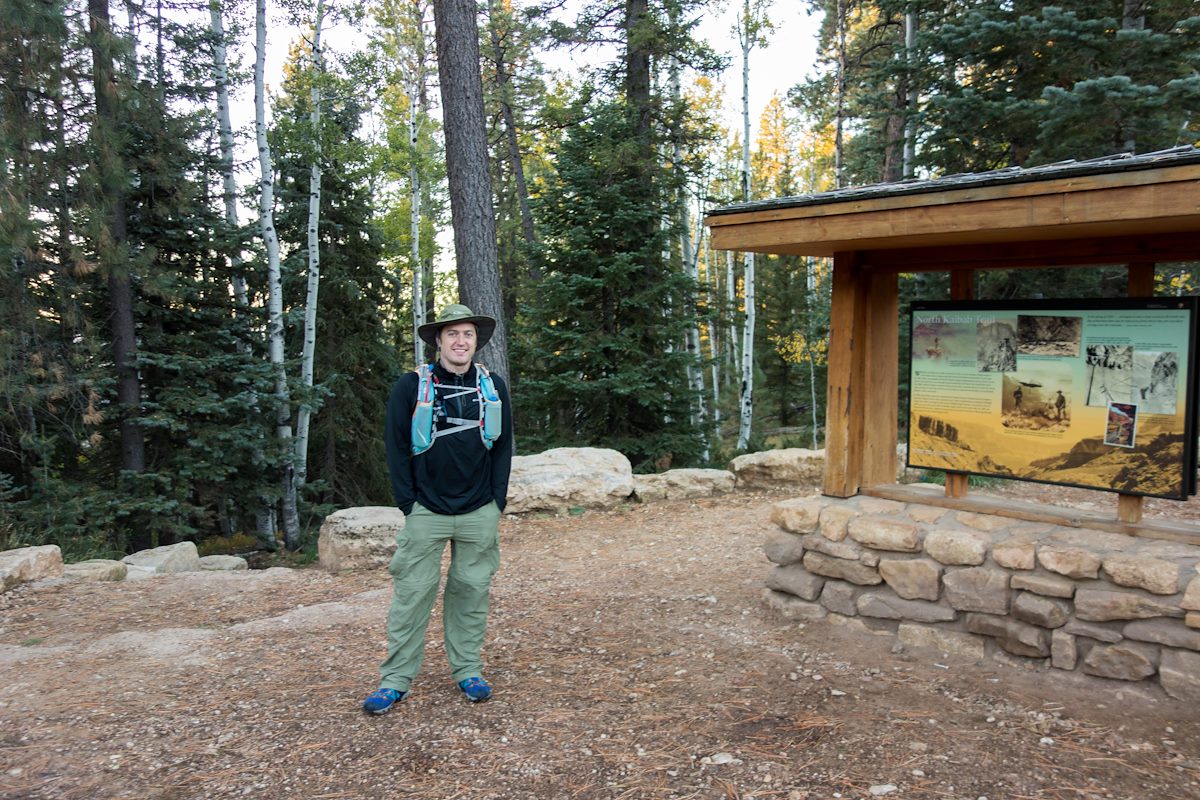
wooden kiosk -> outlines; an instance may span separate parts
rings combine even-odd
[[[1128,295],[1134,297],[1152,296],[1156,263],[1200,260],[1200,148],[1184,147],[1160,152],[836,190],[820,194],[747,203],[714,210],[706,218],[716,249],[834,258],[828,376],[825,496],[847,498],[861,493],[896,499],[915,499],[895,483],[899,360],[898,272],[949,271],[952,300],[972,300],[975,270],[985,270],[1125,264],[1128,268]],[[1116,518],[1089,514],[1086,525],[1124,533],[1200,543],[1200,531],[1141,522],[1141,496],[1119,495]],[[996,503],[966,496],[966,474],[947,474],[945,497],[934,501],[962,509],[1051,520],[1056,511],[1032,504]],[[1080,512],[1068,512],[1078,525]],[[925,492],[919,502],[932,502]]]

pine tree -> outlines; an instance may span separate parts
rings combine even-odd
[[[57,6],[29,30],[38,32],[37,51],[52,59],[37,65],[27,59],[18,71],[39,104],[25,107],[31,131],[40,131],[39,164],[20,179],[27,226],[10,229],[5,208],[6,243],[37,265],[9,285],[26,325],[13,327],[24,363],[23,388],[1,386],[15,415],[0,414],[0,465],[9,533],[23,543],[57,542],[69,555],[108,553],[231,530],[249,516],[237,501],[262,490],[262,461],[256,446],[264,421],[255,401],[264,376],[247,345],[259,320],[231,313],[229,254],[241,245],[212,202],[211,179],[219,171],[207,145],[212,122],[193,110],[209,106],[203,92],[208,36],[160,17],[152,21],[162,44],[145,53],[145,62],[117,31],[103,36],[102,19],[86,40],[79,9]],[[114,389],[117,383],[108,325],[114,308],[107,275],[115,265],[128,279],[130,310],[137,336],[137,429],[144,446],[141,470],[126,470]],[[99,68],[112,70],[100,83],[113,107],[95,116],[91,64],[83,59],[99,49]],[[114,249],[112,200],[119,199],[123,220],[122,246]],[[109,171],[80,170],[89,146]],[[5,375],[13,364],[11,351],[4,353]]]
[[[153,66],[138,70],[154,83],[144,85],[131,116],[125,160],[135,178],[128,195],[128,241],[139,290],[137,308],[147,461],[145,475],[127,490],[117,511],[152,536],[152,544],[252,529],[257,497],[272,490],[269,469],[281,467],[287,454],[277,450],[261,452],[272,408],[261,401],[270,394],[269,373],[258,346],[263,317],[239,307],[229,290],[240,267],[232,257],[242,246],[241,234],[227,219],[213,187],[221,181],[220,155],[212,148],[212,99],[203,49],[212,45],[206,31],[161,20],[163,45],[146,54]]]
[[[978,2],[923,29],[917,40],[925,55],[929,99],[920,123],[927,143],[918,159],[923,163],[945,171],[975,171],[1011,165],[1030,165],[1063,158],[1089,158],[1132,149],[1144,151],[1175,145],[1184,126],[1192,124],[1186,110],[1196,99],[1200,81],[1196,76],[1199,26],[1192,16],[1194,5],[1186,2],[1156,3],[1141,29],[1123,28],[1124,1],[1065,2],[1050,6],[1004,8]],[[934,64],[956,64],[956,69],[937,68]]]
[[[99,395],[88,381],[90,361],[99,357],[104,342],[84,330],[77,283],[96,269],[77,246],[75,211],[86,160],[87,100],[84,87],[90,72],[84,27],[77,7],[69,13],[64,3],[28,3],[21,0],[0,1],[0,148],[0,290],[0,548],[42,543],[45,536],[77,521],[73,511],[83,505],[81,494],[64,480],[64,473],[77,471],[78,445],[94,432],[85,420],[94,421]]]
[[[683,464],[695,462],[702,446],[699,434],[690,424],[691,395],[686,380],[687,351],[673,347],[691,323],[685,313],[667,314],[667,308],[677,308],[687,277],[670,269],[662,255],[673,232],[659,224],[672,201],[672,176],[660,168],[648,174],[645,165],[632,166],[644,153],[635,115],[621,103],[608,103],[587,109],[586,122],[571,128],[558,153],[556,175],[550,179],[538,205],[543,239],[542,282],[525,308],[521,379],[523,436],[533,447],[568,443],[602,445],[621,450],[642,470],[669,463]]]

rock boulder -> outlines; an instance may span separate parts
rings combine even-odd
[[[67,564],[64,569],[64,576],[76,580],[87,582],[114,581],[124,581],[129,568],[127,564],[120,561],[105,559],[91,559],[85,561]]]
[[[669,470],[662,473],[633,476],[636,497],[641,501],[681,499],[710,496],[734,491],[735,475],[727,470],[685,468]]]
[[[396,535],[405,526],[405,515],[397,508],[372,506],[343,509],[327,516],[322,524],[318,539],[318,562],[321,567],[333,572],[380,568],[388,564],[396,548]]]
[[[789,448],[745,454],[734,458],[729,468],[736,476],[737,488],[771,488],[805,486],[814,486],[822,482],[824,467],[824,451],[799,448]]]
[[[56,545],[45,545],[26,547],[0,552],[0,593],[6,592],[21,583],[47,578],[63,576],[64,567],[60,548]]]
[[[627,500],[634,491],[632,467],[627,457],[615,450],[596,448],[555,448],[539,454],[513,457],[506,513],[540,511],[565,512],[572,508],[605,508],[614,507]]]
[[[239,571],[248,569],[248,563],[246,559],[235,555],[228,555],[219,554],[200,557],[200,563],[201,569],[205,571]]]
[[[124,557],[122,561],[129,566],[155,574],[197,571],[201,569],[200,560],[195,543],[188,541],[140,551]],[[136,570],[129,570],[126,577],[131,577]]]

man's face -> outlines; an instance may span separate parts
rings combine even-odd
[[[442,363],[445,368],[453,372],[465,372],[470,365],[476,350],[477,333],[476,324],[467,322],[444,326],[438,331],[437,342],[440,350]]]

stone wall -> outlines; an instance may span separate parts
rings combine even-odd
[[[767,578],[766,602],[792,618],[821,619],[833,615],[856,618],[875,631],[892,631],[902,642],[980,658],[1004,654],[1047,666],[1116,680],[1157,682],[1172,698],[1200,701],[1200,546],[1032,522],[863,496],[846,499],[815,497],[784,500],[773,507],[772,519],[780,528],[765,544],[766,557],[775,564]]]

